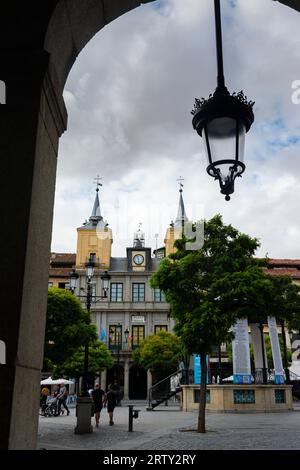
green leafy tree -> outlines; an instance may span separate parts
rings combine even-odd
[[[200,355],[201,365],[201,380],[198,425],[198,432],[205,432],[206,378],[206,356],[217,345],[232,340],[232,335],[229,330],[236,322],[238,318],[254,315],[253,305],[259,306],[255,311],[264,318],[266,312],[264,299],[272,288],[272,284],[253,256],[259,245],[258,240],[240,232],[230,225],[224,225],[221,216],[217,215],[204,224],[204,243],[201,249],[194,251],[186,250],[186,239],[176,241],[177,252],[171,255],[160,263],[158,270],[151,278],[151,287],[159,287],[164,293],[169,303],[172,317],[176,320],[175,331],[181,338],[183,343],[189,354],[195,353]]]
[[[92,341],[97,339],[97,335],[95,326],[90,324],[90,317],[87,311],[83,309],[78,299],[70,292],[64,289],[54,288],[50,288],[48,292],[48,299],[46,325],[44,352],[44,362],[43,369],[52,372],[54,368],[60,366],[72,356],[80,346],[84,345],[88,341]]]
[[[169,375],[178,369],[178,362],[183,354],[183,346],[179,337],[171,333],[165,331],[161,331],[156,334],[148,337],[144,340],[138,348],[134,351],[132,356],[135,363],[143,367],[147,370],[149,369],[154,376],[156,377],[157,381]]]
[[[273,285],[273,289],[271,296],[268,300],[270,315],[274,315],[279,323],[287,326],[289,330],[295,329],[299,331],[300,327],[300,287],[294,283],[290,276],[270,276]]]
[[[89,346],[89,374],[95,377],[100,375],[101,371],[102,371],[106,368],[110,368],[113,366],[114,360],[109,350],[106,345],[98,340],[94,340]],[[54,368],[54,377],[67,376],[77,378],[83,376],[84,370],[84,347],[80,346],[64,363]]]

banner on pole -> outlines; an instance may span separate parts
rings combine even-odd
[[[284,373],[280,348],[279,340],[278,336],[277,325],[275,317],[268,317],[269,336],[270,338],[272,353],[274,367],[275,383],[278,384],[284,384]]]
[[[200,355],[193,354],[194,360],[194,384],[200,384],[201,382],[201,366]],[[208,383],[208,375],[209,365],[208,354],[206,357],[207,374],[206,381],[207,385]]]
[[[233,382],[236,384],[251,384],[251,373],[250,354],[249,343],[248,322],[247,318],[243,318],[238,320],[232,329],[235,336],[232,344],[233,366]]]

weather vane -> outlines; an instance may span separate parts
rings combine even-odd
[[[98,174],[96,178],[94,178],[94,184],[98,185],[97,186],[96,190],[98,193],[99,189],[98,187],[100,186],[103,186],[103,184],[99,182],[103,179],[99,176]]]
[[[184,185],[183,186],[184,177],[183,179],[180,175],[179,179],[177,179],[178,183],[179,183],[180,191],[181,193],[182,191],[182,189]]]

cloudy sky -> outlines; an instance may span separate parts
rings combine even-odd
[[[220,193],[218,183],[207,175],[202,140],[192,128],[190,113],[195,97],[207,97],[216,87],[216,73],[213,4],[211,0],[162,0],[141,7],[123,16],[104,28],[89,42],[76,61],[66,84],[64,95],[69,116],[68,131],[61,137],[59,156],[52,244],[52,252],[76,252],[76,228],[90,216],[95,195],[93,180],[98,174],[102,177],[103,186],[100,191],[102,213],[114,232],[113,256],[125,256],[125,247],[130,245],[137,225],[142,221],[148,246],[161,245],[169,222],[176,217],[178,201],[178,177],[185,178],[184,198],[189,219],[209,218],[217,213],[240,230],[260,239],[261,247],[257,254],[280,258],[300,258],[300,102],[300,92],[292,86],[300,86],[300,14],[272,0],[222,0],[224,61],[227,86],[231,92],[243,89],[248,98],[255,101],[255,123],[247,135],[245,156],[246,172],[237,181],[234,195],[228,203]]]

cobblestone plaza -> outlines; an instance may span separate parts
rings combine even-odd
[[[47,418],[40,417],[38,449],[59,450],[191,450],[300,450],[300,406],[295,405],[295,411],[283,413],[255,413],[251,414],[207,413],[207,434],[196,434],[198,412],[180,412],[178,408],[169,406],[150,412],[146,411],[145,403],[135,406],[141,411],[138,419],[134,420],[133,426],[134,432],[128,432],[128,408],[125,404],[115,409],[115,423],[113,427],[108,425],[108,418],[106,409],[102,410],[99,428],[94,428],[93,434],[75,435],[74,430],[76,421],[75,410],[71,410],[70,416]]]

